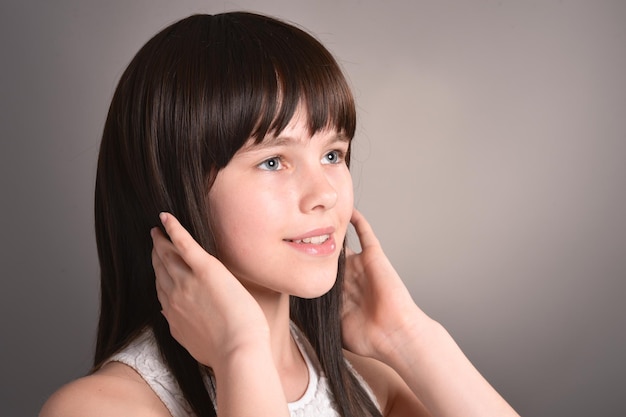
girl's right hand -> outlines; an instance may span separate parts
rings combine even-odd
[[[199,362],[209,367],[227,361],[229,355],[243,349],[253,348],[261,343],[269,343],[269,326],[262,310],[254,298],[220,261],[205,251],[193,238],[174,216],[168,213],[161,213],[160,218],[170,240],[157,228],[150,230],[153,241],[152,262],[156,278],[157,295],[162,307],[162,312],[169,323],[171,334]]]

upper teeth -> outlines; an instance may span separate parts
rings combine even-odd
[[[320,244],[323,243],[329,239],[330,235],[329,234],[325,234],[325,235],[303,238],[305,239],[296,240],[293,242],[300,243]]]

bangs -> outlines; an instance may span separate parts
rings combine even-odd
[[[254,68],[239,65],[236,76],[245,83],[249,83],[250,91],[255,98],[250,101],[257,106],[248,109],[248,113],[258,116],[257,123],[249,136],[259,142],[269,133],[277,135],[286,127],[298,107],[302,106],[307,118],[307,125],[310,135],[325,129],[333,129],[350,138],[354,136],[356,121],[354,100],[346,80],[333,56],[315,39],[304,31],[275,21],[265,21],[261,26],[274,26],[265,31],[259,30],[241,42],[242,54],[240,62],[256,62]],[[234,16],[236,22],[239,16]],[[238,45],[234,45],[235,51]]]
[[[212,16],[210,24],[203,23],[205,36],[201,53],[208,55],[205,70],[209,73],[205,87],[207,103],[211,109],[208,113],[218,116],[215,120],[222,125],[211,128],[219,141],[227,160],[215,161],[222,166],[251,138],[258,144],[267,134],[278,135],[285,128],[299,107],[303,108],[307,117],[307,127],[311,135],[321,130],[335,130],[351,139],[354,135],[356,124],[356,114],[354,100],[346,80],[333,56],[314,38],[304,31],[287,24],[259,15],[239,12]]]
[[[251,139],[259,144],[268,134],[277,135],[284,130],[299,107],[305,111],[310,135],[322,130],[334,130],[350,139],[354,136],[356,121],[355,102],[346,80],[333,56],[313,37],[301,29],[261,15],[241,12],[213,15],[194,15],[180,21],[165,29],[146,44],[131,63],[122,83],[134,100],[122,113],[127,115],[137,113],[139,119],[146,120],[136,137],[146,134],[159,140],[157,152],[164,165],[169,164],[173,151],[192,165],[200,164],[206,173],[225,167],[234,154]]]

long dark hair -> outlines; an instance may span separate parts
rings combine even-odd
[[[162,355],[197,416],[215,416],[213,405],[203,383],[201,367],[172,337],[157,300],[150,254],[152,247],[149,229],[159,224],[158,212],[171,211],[207,251],[214,254],[214,240],[209,221],[208,191],[216,174],[251,137],[260,142],[269,133],[278,134],[285,128],[299,105],[306,109],[310,133],[331,127],[351,138],[355,133],[356,117],[354,101],[344,76],[331,54],[312,36],[293,26],[269,17],[249,13],[235,12],[216,15],[194,15],[171,25],[156,35],[139,51],[123,74],[113,97],[103,134],[98,163],[95,198],[96,237],[101,271],[101,307],[94,370],[146,328],[152,328]],[[341,255],[336,284],[326,295],[312,300],[291,298],[292,319],[303,331],[316,351],[342,416],[379,416],[379,412],[346,365],[342,352],[340,322],[341,290],[344,266]]]

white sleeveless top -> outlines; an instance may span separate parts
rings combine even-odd
[[[196,417],[191,407],[185,398],[177,382],[162,359],[157,343],[152,331],[147,330],[142,333],[125,348],[108,359],[108,363],[114,361],[123,363],[132,368],[143,378],[168,409],[172,417]],[[294,402],[288,403],[289,412],[292,417],[339,417],[333,397],[326,377],[321,371],[319,363],[313,349],[299,329],[292,322],[291,327],[292,335],[307,365],[309,376],[308,386],[302,397]],[[203,376],[205,385],[214,405],[216,401],[214,388],[215,384],[211,376],[206,372]],[[360,375],[347,362],[350,369],[379,409],[380,408],[373,393],[370,388]]]

